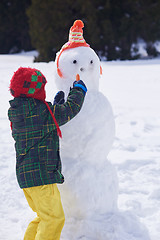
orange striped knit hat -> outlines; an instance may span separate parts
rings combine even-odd
[[[60,53],[57,59],[57,71],[59,76],[61,77],[63,76],[61,71],[59,67],[59,59],[63,51],[69,49],[79,47],[90,47],[89,44],[88,45],[83,37],[83,29],[82,29],[84,26],[83,22],[80,20],[76,20],[73,25],[70,29],[69,36],[69,41],[65,44],[63,46],[60,51]]]

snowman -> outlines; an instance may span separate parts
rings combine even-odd
[[[62,234],[63,240],[75,240],[79,239],[86,240],[138,240],[142,239],[149,240],[147,232],[134,215],[133,217],[130,213],[120,212],[117,207],[118,191],[118,181],[116,171],[112,164],[108,161],[107,156],[112,147],[115,135],[115,123],[111,105],[108,100],[99,90],[99,82],[102,71],[99,59],[95,52],[86,42],[83,37],[83,29],[84,25],[82,21],[76,20],[70,29],[69,40],[57,54],[56,59],[57,70],[55,74],[55,79],[58,89],[64,91],[66,98],[76,78],[83,80],[88,90],[81,110],[78,115],[66,124],[61,127],[62,133],[62,137],[60,151],[62,161],[63,171],[65,178],[65,183],[59,186],[62,198],[63,205],[66,217],[66,222]],[[135,232],[135,236],[133,236],[133,230],[132,226],[134,226]]]
[[[83,37],[83,22],[79,20],[76,20],[70,30],[69,36],[69,40],[57,54],[56,60],[57,70],[55,79],[58,89],[64,91],[66,97],[68,95],[70,87],[72,87],[77,75],[83,80],[88,89],[83,106],[79,114],[72,120],[65,125],[61,127],[63,137],[60,143],[60,151],[63,167],[63,171],[65,178],[65,182],[60,188],[65,214],[68,221],[72,218],[81,221],[88,221],[88,223],[95,219],[95,217],[117,211],[118,184],[116,172],[114,168],[108,160],[107,156],[112,146],[115,135],[115,125],[114,118],[111,106],[108,100],[99,90],[99,81],[102,71],[99,58],[95,52],[86,42]]]

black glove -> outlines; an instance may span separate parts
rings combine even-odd
[[[54,99],[54,104],[53,102],[54,106],[56,104],[63,104],[65,102],[64,97],[64,92],[63,91],[59,91],[56,95]]]
[[[76,80],[73,84],[73,88],[81,88],[83,91],[85,95],[87,91],[87,88],[83,81],[81,80],[77,81]]]

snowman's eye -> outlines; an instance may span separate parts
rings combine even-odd
[[[90,64],[93,64],[93,60],[92,61],[91,59]]]
[[[73,63],[76,64],[77,62],[77,60],[73,60]]]

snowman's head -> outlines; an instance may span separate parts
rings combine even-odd
[[[62,53],[60,58],[59,61],[59,69],[60,67],[62,73],[62,77],[58,76],[58,73],[56,79],[56,83],[59,89],[63,89],[67,94],[69,90],[73,85],[73,83],[76,79],[76,75],[78,74],[80,75],[80,79],[83,80],[89,90],[98,90],[99,86],[100,70],[100,61],[94,50],[88,47],[79,47],[75,48],[66,50]]]
[[[69,90],[73,85],[73,83],[76,79],[76,75],[78,74],[80,75],[80,79],[83,80],[86,85],[88,89],[88,91],[93,90],[98,90],[99,86],[99,81],[101,69],[100,65],[100,61],[97,55],[94,50],[90,48],[90,47],[85,41],[82,34],[83,34],[82,28],[84,26],[82,21],[78,20],[76,20],[70,30],[69,40],[62,48],[57,54],[56,59],[57,70],[56,79],[56,83],[58,88],[68,94]]]

